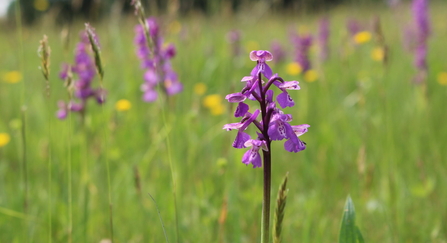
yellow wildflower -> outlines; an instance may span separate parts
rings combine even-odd
[[[381,47],[378,47],[374,48],[371,52],[371,58],[375,61],[383,61],[385,52],[384,53],[384,49]]]
[[[355,43],[358,44],[362,44],[367,42],[370,41],[371,37],[371,33],[367,31],[362,31],[355,34],[354,39]]]
[[[200,82],[200,83],[195,84],[194,89],[194,93],[198,95],[202,95],[206,92],[207,88],[207,86],[203,83]]]
[[[314,70],[311,69],[311,70],[306,71],[304,74],[304,80],[308,82],[312,82],[316,81],[318,77],[318,73]]]
[[[295,62],[291,62],[293,63],[289,63],[286,68],[286,72],[290,75],[297,75],[301,73],[302,72],[302,68],[300,64]]]
[[[49,5],[49,1],[47,0],[34,0],[33,5],[36,10],[40,11],[44,11],[48,9]]]
[[[221,105],[221,103],[222,97],[220,95],[216,94],[211,94],[213,95],[209,95],[204,98],[203,103],[204,106],[211,109],[212,108]]]
[[[447,86],[447,72],[440,72],[437,76],[437,80],[440,85],[442,85]]]
[[[22,80],[22,74],[18,71],[9,71],[11,72],[4,73],[2,76],[3,81],[9,83],[16,83]]]
[[[180,22],[178,21],[174,21],[170,23],[167,28],[169,33],[174,34],[174,35],[179,33],[181,29],[181,27],[182,27]]]
[[[299,25],[297,29],[298,31],[298,33],[309,33],[309,27],[307,25],[301,24],[303,25]]]
[[[115,105],[115,109],[118,111],[126,111],[130,109],[131,107],[131,102],[129,100],[125,99],[121,99],[117,101]]]
[[[255,41],[248,41],[245,47],[246,47],[246,51],[249,53],[254,50],[259,50],[259,44]]]
[[[10,140],[10,138],[9,134],[5,133],[0,133],[0,147],[2,147],[8,144]]]
[[[212,115],[219,115],[223,114],[225,110],[225,106],[222,104],[218,104],[218,105],[211,107],[210,110]]]

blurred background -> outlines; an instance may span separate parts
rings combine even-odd
[[[269,66],[285,80],[299,80],[301,89],[289,92],[296,106],[284,108],[284,112],[293,116],[292,125],[310,124],[309,132],[300,137],[308,147],[297,154],[284,151],[284,141],[274,141],[272,149],[272,208],[282,179],[289,172],[289,189],[282,234],[283,242],[337,242],[345,199],[350,194],[356,207],[357,223],[367,242],[447,242],[447,109],[447,20],[447,2],[442,0],[385,1],[273,0],[176,0],[142,1],[146,17],[155,17],[158,21],[161,47],[169,51],[171,68],[182,85],[182,91],[169,97],[160,92],[154,102],[144,102],[147,75],[139,48],[138,19],[129,0],[0,0],[0,242],[110,242],[113,233],[114,242],[165,242],[164,229],[170,242],[259,242],[262,199],[262,169],[244,165],[241,159],[246,150],[231,147],[237,132],[222,130],[224,124],[239,122],[233,115],[236,106],[223,98],[228,94],[238,92],[243,88],[242,77],[249,75],[255,64],[248,56],[252,50],[270,50],[274,57]],[[64,82],[67,64],[74,65],[79,62],[77,55],[82,46],[86,21],[96,29],[104,70],[104,80],[95,74],[91,84],[93,88],[106,90],[106,101],[101,107],[93,99],[85,104],[85,113],[71,112],[61,120],[67,102],[73,99]],[[51,49],[49,81],[42,76],[39,44],[45,34]],[[255,128],[248,128],[247,133],[255,136]],[[247,102],[253,111],[257,104]],[[165,227],[160,223],[158,211]]]

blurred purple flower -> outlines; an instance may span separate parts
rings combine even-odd
[[[320,53],[319,54],[320,60],[324,61],[328,58],[329,52],[329,46],[328,42],[330,33],[329,26],[330,25],[329,20],[327,17],[323,17],[325,18],[320,19],[319,26],[317,43],[318,43]]]
[[[414,0],[412,4],[412,8],[415,27],[417,34],[417,42],[419,43],[423,42],[425,43],[430,34],[430,26],[428,12],[428,0]]]
[[[309,125],[305,124],[296,126],[292,126],[288,123],[292,120],[291,114],[284,114],[276,105],[274,98],[274,92],[270,89],[272,85],[277,87],[281,92],[276,98],[278,103],[282,108],[287,107],[291,107],[295,104],[286,90],[300,90],[299,82],[295,81],[286,82],[277,74],[273,74],[271,69],[267,63],[273,59],[273,55],[268,51],[259,50],[250,52],[250,60],[258,62],[251,72],[251,76],[242,77],[242,82],[245,82],[245,87],[240,92],[227,95],[226,99],[230,102],[238,104],[234,117],[243,117],[239,123],[232,123],[224,125],[223,129],[229,130],[239,130],[233,143],[233,147],[238,148],[252,147],[243,155],[242,162],[245,164],[252,164],[253,168],[262,167],[262,161],[259,151],[262,147],[264,153],[270,153],[270,145],[273,140],[287,140],[284,145],[285,150],[292,152],[298,152],[305,149],[305,143],[301,141],[298,137],[306,132]],[[253,114],[249,112],[250,107],[245,102],[247,98],[256,101],[260,104],[261,110],[256,109]],[[245,131],[252,123],[259,131],[257,134],[257,139],[253,139]],[[261,120],[256,119],[261,113]]]
[[[414,64],[418,69],[422,70],[426,70],[427,68],[426,58],[427,54],[427,49],[426,45],[420,45],[416,47],[415,52],[415,57]]]
[[[90,98],[95,98],[98,103],[100,104],[104,102],[105,90],[98,88],[92,88],[92,82],[96,74],[96,69],[94,60],[92,54],[91,45],[86,31],[82,31],[80,34],[80,40],[75,49],[75,62],[73,65],[65,64],[62,65],[62,69],[59,75],[61,79],[66,80],[74,75],[78,78],[71,81],[71,86],[73,89],[74,99],[78,100],[77,104],[73,99],[67,105],[62,100],[58,102],[59,109],[56,116],[60,119],[65,119],[69,111],[78,112],[84,115],[87,101]],[[95,42],[99,47],[99,41],[97,35],[95,35]]]
[[[241,54],[241,46],[240,42],[241,38],[241,34],[240,31],[235,29],[228,32],[226,36],[227,40],[230,44],[232,49],[232,53],[235,58]]]
[[[292,34],[291,40],[295,48],[295,56],[294,60],[298,63],[299,63],[302,69],[302,72],[306,72],[307,70],[311,69],[311,64],[309,58],[309,50],[312,44],[313,39],[311,35]]]
[[[414,35],[415,39],[414,60],[414,66],[418,69],[418,73],[415,79],[417,83],[421,83],[425,80],[428,68],[427,61],[426,62],[427,54],[427,41],[430,34],[430,27],[428,11],[428,0],[413,0],[412,7],[413,16],[414,20]]]
[[[361,25],[358,20],[354,19],[349,19],[346,24],[347,29],[351,37],[352,37],[359,32],[362,31],[363,27]]]
[[[276,58],[273,61],[276,63],[282,62],[285,58],[286,54],[281,45],[279,41],[273,41],[271,44],[272,55]]]
[[[176,73],[173,69],[170,61],[176,54],[176,49],[173,44],[163,45],[163,40],[160,36],[159,26],[155,18],[152,17],[147,19],[148,27],[149,25],[149,36],[150,40],[147,39],[142,26],[138,24],[135,28],[135,35],[134,42],[136,46],[136,53],[141,62],[141,68],[145,70],[143,77],[145,82],[141,85],[141,89],[143,92],[143,101],[148,102],[154,102],[158,97],[156,89],[159,84],[166,95],[170,96],[178,93],[183,90],[183,86],[180,82]]]

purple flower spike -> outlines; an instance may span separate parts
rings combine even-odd
[[[89,98],[96,99],[97,102],[101,104],[105,102],[105,97],[106,91],[100,88],[94,88],[91,86],[96,75],[96,68],[91,44],[88,37],[87,31],[82,31],[80,34],[80,41],[76,46],[75,51],[74,64],[63,64],[59,77],[65,81],[70,80],[73,89],[74,99],[68,102],[68,106],[63,102],[58,104],[59,110],[57,115],[59,119],[63,119],[67,116],[68,112],[78,112],[84,115],[86,110],[87,102]],[[97,46],[100,46],[98,36],[93,33],[93,40]],[[93,31],[90,26],[90,31]]]
[[[176,49],[173,44],[169,44],[164,47],[163,39],[160,35],[160,30],[156,19],[152,17],[145,20],[149,28],[149,36],[146,37],[143,26],[139,25],[135,26],[135,37],[134,42],[136,46],[136,53],[141,62],[141,68],[145,70],[144,77],[145,82],[142,86],[142,91],[144,92],[143,99],[146,102],[153,102],[157,99],[158,95],[156,92],[157,88],[156,87],[160,85],[165,94],[169,96],[174,95],[183,91],[183,86],[180,82],[176,73],[173,69],[170,61],[176,54]]]
[[[240,44],[241,34],[239,30],[231,30],[231,31],[227,33],[227,40],[230,44],[232,49],[232,53],[234,57],[235,57],[239,56],[241,52],[241,48]]]
[[[261,167],[263,164],[259,151],[262,147],[264,156],[270,156],[270,145],[272,141],[286,139],[284,146],[286,151],[297,152],[305,149],[305,143],[297,138],[306,132],[309,125],[305,124],[296,126],[291,126],[292,116],[281,111],[276,105],[278,103],[281,108],[289,107],[293,107],[295,103],[291,98],[287,90],[300,90],[299,81],[284,81],[278,74],[274,74],[266,62],[271,61],[273,57],[270,52],[261,50],[250,52],[250,59],[257,62],[256,66],[252,71],[250,76],[246,76],[240,80],[246,84],[241,92],[229,94],[225,98],[232,103],[239,103],[233,116],[242,118],[239,123],[232,123],[224,125],[223,129],[229,130],[238,130],[237,134],[232,147],[239,148],[252,147],[243,155],[242,162],[245,164],[252,164],[254,168]],[[252,114],[249,112],[250,106],[244,102],[254,100],[260,104],[261,110],[257,109]],[[251,139],[250,135],[245,132],[252,123],[258,130],[256,139]],[[269,88],[276,87],[282,92],[275,98],[274,91]],[[258,120],[259,113],[262,117]]]
[[[271,44],[272,53],[275,58],[274,61],[276,63],[278,63],[284,60],[286,55],[286,54],[281,45],[278,41],[273,41]]]
[[[309,58],[309,50],[312,44],[312,40],[313,40],[311,35],[302,35],[296,34],[292,36],[292,42],[295,48],[295,56],[294,60],[298,63],[299,63],[302,68],[302,71],[305,72],[311,68],[311,64]]]
[[[317,40],[319,47],[319,56],[322,61],[324,61],[328,58],[329,52],[329,44],[328,42],[330,33],[329,26],[330,25],[329,21],[327,17],[325,17],[320,20],[319,27],[318,40]]]
[[[413,0],[412,7],[414,22],[414,28],[413,33],[415,38],[414,60],[414,64],[417,68],[418,72],[415,79],[418,83],[422,83],[426,78],[428,68],[427,61],[427,51],[428,47],[427,43],[430,32],[430,25],[428,11],[428,0]]]
[[[428,12],[428,0],[414,0],[412,4],[412,8],[414,19],[415,24],[418,31],[418,42],[422,42],[426,40],[430,34],[430,26]]]

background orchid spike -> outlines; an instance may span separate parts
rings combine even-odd
[[[232,147],[239,148],[253,147],[244,155],[243,163],[248,164],[252,164],[254,168],[262,166],[259,154],[260,147],[265,148],[264,151],[270,153],[270,144],[272,140],[287,140],[283,147],[290,152],[298,152],[305,149],[305,144],[298,137],[307,132],[308,125],[306,124],[295,126],[289,124],[292,119],[292,115],[286,114],[276,106],[277,102],[281,108],[289,107],[293,107],[295,103],[288,93],[288,90],[300,90],[299,81],[284,81],[278,74],[274,74],[269,66],[266,62],[273,60],[273,56],[269,51],[263,50],[258,50],[250,52],[250,60],[258,62],[251,72],[251,76],[246,76],[241,79],[246,84],[241,92],[233,93],[226,96],[227,100],[232,103],[239,103],[233,116],[242,118],[241,123],[233,123],[224,125],[224,129],[228,130],[237,129],[238,133]],[[251,139],[251,136],[244,132],[248,128],[250,124],[254,124],[258,130],[257,139]],[[247,100],[256,100],[260,105],[261,109],[256,109],[253,114],[249,112],[250,108],[249,104],[243,103]],[[272,85],[276,86],[280,92],[274,101],[274,91],[269,89]],[[259,113],[261,113],[261,119],[257,120]]]
[[[63,64],[62,69],[59,75],[62,80],[64,80],[70,96],[69,102],[59,101],[58,104],[59,109],[56,116],[60,119],[65,119],[69,111],[78,112],[84,117],[86,109],[87,99],[92,98],[96,99],[97,103],[101,104],[105,102],[105,97],[106,91],[102,88],[92,88],[92,83],[97,72],[101,72],[98,68],[99,64],[95,62],[91,55],[94,55],[96,58],[101,59],[95,55],[99,53],[99,41],[91,28],[87,27],[87,30],[80,32],[80,41],[77,45],[75,51],[75,62],[73,65]]]
[[[135,27],[135,37],[134,42],[137,48],[136,53],[141,62],[141,67],[145,72],[143,77],[145,82],[141,85],[141,89],[143,92],[143,100],[146,102],[153,102],[158,98],[157,87],[159,85],[166,95],[170,96],[178,93],[183,90],[183,86],[178,79],[177,73],[173,69],[170,61],[176,54],[175,46],[172,44],[165,45],[161,36],[158,24],[156,18],[152,17],[145,20],[145,23],[149,23],[150,28],[146,34],[145,27],[140,24]],[[148,41],[149,38],[152,41]],[[151,45],[148,43],[154,43]]]

